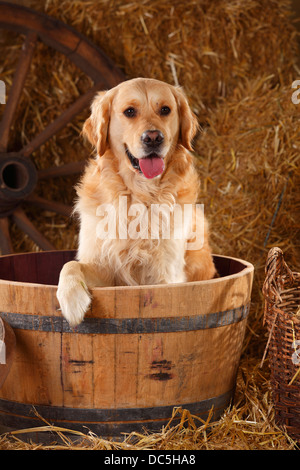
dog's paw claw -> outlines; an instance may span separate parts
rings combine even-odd
[[[89,308],[91,303],[91,297],[88,291],[87,287],[82,281],[71,284],[69,281],[67,287],[63,285],[58,286],[57,294],[56,294],[60,305],[61,311],[63,315],[69,323],[71,327],[75,327],[81,323],[83,319],[85,314]]]

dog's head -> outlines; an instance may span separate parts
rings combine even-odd
[[[186,97],[180,88],[172,86],[158,80],[138,78],[123,82],[114,88],[106,92],[98,92],[92,104],[91,115],[84,124],[83,132],[95,147],[100,158],[110,148],[115,156],[130,170],[143,177],[150,179],[162,174],[168,162],[168,155],[172,154],[179,144],[192,151],[191,143],[197,129],[197,121],[188,104]]]

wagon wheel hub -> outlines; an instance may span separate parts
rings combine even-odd
[[[38,178],[36,168],[30,159],[21,156],[15,153],[10,153],[6,154],[2,153],[0,156],[0,217],[4,217],[13,213],[15,209],[19,204],[22,201],[34,191]]]

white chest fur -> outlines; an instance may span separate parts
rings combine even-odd
[[[128,203],[127,196],[121,196],[112,204],[103,204],[98,206],[95,214],[81,212],[81,225],[78,255],[79,261],[100,264],[110,271],[117,285],[130,285],[185,282],[184,272],[186,241],[190,232],[192,213],[177,204],[172,205],[162,204],[153,204],[146,206],[140,203]]]

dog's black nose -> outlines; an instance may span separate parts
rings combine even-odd
[[[141,139],[144,145],[150,148],[155,148],[162,144],[164,140],[164,136],[161,131],[157,130],[147,130],[142,134]]]

